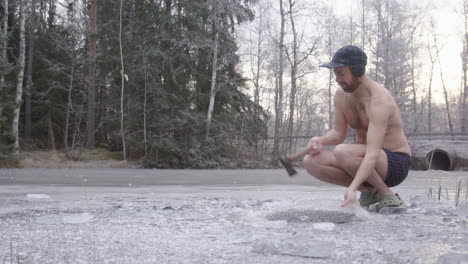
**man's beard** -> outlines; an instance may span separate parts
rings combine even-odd
[[[358,80],[354,80],[353,79],[352,84],[348,84],[344,82],[340,85],[344,91],[348,93],[352,93],[358,88],[359,84]]]

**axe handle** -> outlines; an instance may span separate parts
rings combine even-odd
[[[288,155],[287,157],[290,162],[294,162],[299,160],[307,154],[308,154],[308,149],[305,149],[300,152],[299,152],[292,154]]]

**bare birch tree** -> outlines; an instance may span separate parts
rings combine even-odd
[[[144,93],[143,112],[143,133],[145,159],[147,157],[148,153],[147,126],[147,107],[148,87],[148,75],[147,64],[145,55],[143,55],[143,59],[142,59],[144,66],[143,64],[144,74]]]
[[[440,49],[436,32],[435,31],[435,26],[432,22],[431,24],[432,34],[436,55],[436,59],[439,65],[439,69],[440,75],[443,91],[445,103],[446,112],[447,116],[447,120],[449,128],[449,131],[453,139],[454,135],[451,113],[449,105],[450,105],[448,98],[448,92],[445,84],[442,64],[440,58]]]
[[[432,85],[434,72],[434,68],[436,61],[436,59],[432,51],[432,47],[433,46],[428,43],[427,48],[430,60],[430,72],[429,76],[428,93],[428,101],[427,99],[428,107],[428,115],[427,119],[428,123],[427,128],[429,133],[432,133]]]
[[[373,3],[375,9],[377,13],[377,19],[376,17],[377,23],[376,37],[375,58],[374,62],[375,68],[375,75],[374,79],[379,82],[381,82],[380,73],[381,69],[380,60],[382,48],[381,42],[380,40],[383,34],[382,31],[383,26],[382,25],[382,1],[380,0],[375,0]]]
[[[212,59],[212,73],[211,78],[210,97],[208,110],[207,114],[206,131],[205,138],[207,139],[209,138],[209,134],[212,118],[213,113],[216,94],[216,81],[218,62],[219,37],[219,26],[218,7],[219,3],[216,0],[212,2],[213,11],[214,9],[213,16],[213,22],[212,22],[214,38],[213,40]]]
[[[333,108],[332,104],[333,98],[332,89],[333,77],[333,73],[330,69],[329,71],[328,84],[327,96],[328,112],[329,119],[328,117],[328,128],[330,131],[333,127]],[[327,47],[327,51],[329,55],[330,61],[331,61],[333,55],[332,37],[330,33],[328,37]]]
[[[19,119],[21,107],[23,90],[23,86],[25,62],[25,51],[26,47],[25,38],[25,25],[26,15],[25,11],[26,7],[26,0],[19,0],[19,7],[20,21],[19,25],[20,29],[19,54],[17,62],[18,72],[17,77],[16,92],[14,110],[14,114],[12,122],[12,133],[14,140],[14,154],[19,155]]]
[[[70,113],[72,109],[72,94],[74,77],[75,63],[75,36],[72,36],[71,45],[71,49],[72,53],[71,56],[71,67],[70,71],[68,87],[67,96],[67,102],[65,122],[64,135],[64,143],[66,155],[70,158],[71,157],[71,153],[68,142],[69,132],[70,117]],[[73,27],[75,23],[75,16],[72,3],[68,7],[71,8],[68,13],[71,26]]]
[[[361,6],[362,8],[361,13],[362,11],[361,18],[361,49],[365,51],[366,37],[366,0],[361,0]]]
[[[289,141],[288,146],[288,152],[292,152],[292,141],[294,122],[295,105],[296,101],[297,85],[298,58],[298,34],[296,28],[294,14],[294,6],[296,5],[296,1],[292,0],[288,0],[289,6],[289,16],[292,35],[293,39],[292,48],[292,54],[286,53],[287,54],[291,69],[291,87],[289,109],[290,110],[289,114],[289,118],[287,134],[288,140]],[[287,51],[287,49],[284,50]]]
[[[25,112],[24,143],[29,145],[31,134],[31,111],[32,111],[31,107],[32,101],[31,103],[33,81],[32,80],[32,70],[34,55],[34,50],[36,29],[37,21],[36,16],[37,18],[36,11],[36,0],[31,0],[31,15],[29,21],[28,47],[28,55],[26,71],[26,84],[24,98],[25,96]]]
[[[302,64],[307,61],[310,55],[317,49],[320,37],[317,37],[311,41],[306,41],[304,38],[304,34],[299,34],[296,24],[296,16],[303,7],[297,6],[298,2],[295,0],[288,0],[289,5],[289,9],[288,11],[292,37],[292,42],[291,51],[289,48],[285,48],[285,52],[290,65],[291,90],[289,100],[289,119],[287,133],[288,141],[288,152],[292,152],[292,139],[294,135],[294,117],[296,113],[296,106],[298,87],[298,80],[303,77],[306,73],[301,74],[299,71]],[[308,44],[304,51],[300,45],[305,43]]]
[[[463,51],[461,55],[462,57],[462,72],[463,70],[462,79],[463,77],[462,84],[462,103],[461,128],[462,132],[466,132],[468,124],[467,123],[466,113],[468,112],[467,100],[468,98],[468,65],[467,67],[468,61],[468,0],[464,0],[463,3],[464,7],[463,10],[464,10],[463,14],[464,24]]]
[[[263,33],[263,27],[264,29],[263,20],[263,13],[261,13],[259,18],[260,20],[259,22],[257,44],[256,55],[257,57],[255,69],[253,69],[254,83],[254,103],[256,106],[260,105],[260,78],[261,72],[260,74],[262,63],[262,55]],[[254,139],[255,154],[258,159],[259,152],[258,154],[258,140],[257,133],[254,134],[255,140]],[[255,107],[255,119],[258,120],[260,115],[258,107]],[[255,122],[255,132],[259,131],[258,130],[258,124],[259,123]]]
[[[2,32],[3,36],[2,41],[2,50],[1,54],[4,59],[6,60],[7,56],[8,34],[8,27],[9,7],[9,0],[3,0],[3,8],[4,10],[2,22]],[[0,92],[3,87],[4,87],[5,83],[5,76],[2,72],[2,74],[0,74]],[[2,112],[2,106],[0,106],[0,117]]]
[[[7,52],[7,48],[8,22],[8,13],[9,7],[8,9],[9,2],[8,0],[4,0],[3,3],[4,12],[3,16],[2,31],[3,35],[2,44],[2,50],[1,55],[4,60],[7,61],[7,57],[6,56]],[[0,93],[3,93],[5,84],[5,76],[2,72],[0,75]],[[3,106],[4,105],[0,104],[0,141],[1,143],[2,127],[2,121],[1,121],[3,114]]]
[[[48,126],[48,143],[49,149],[54,150],[56,149],[55,139],[55,135],[53,127],[52,114],[50,110],[49,111],[47,116]]]
[[[87,115],[85,137],[85,146],[92,149],[95,145],[95,131],[96,109],[96,82],[96,57],[97,33],[96,28],[97,4],[97,0],[90,0],[89,17],[89,32],[88,39],[89,43],[88,58],[87,96]]]
[[[409,83],[411,88],[411,114],[412,118],[407,118],[408,127],[411,129],[412,133],[417,133],[419,128],[421,127],[420,124],[422,117],[422,113],[418,113],[418,103],[417,86],[418,80],[417,71],[420,67],[417,61],[418,60],[421,47],[422,43],[418,41],[418,35],[421,31],[422,14],[425,12],[419,12],[418,15],[412,16],[408,31],[409,36],[408,36],[410,60],[410,79]]]
[[[126,160],[126,144],[125,140],[124,119],[124,97],[125,79],[124,62],[123,58],[122,37],[122,26],[123,0],[120,0],[119,32],[119,49],[120,53],[121,73],[121,88],[120,109],[121,113],[120,124],[120,129],[122,140],[122,145],[123,159]]]
[[[279,155],[280,128],[281,128],[283,112],[283,88],[284,60],[284,45],[285,31],[286,13],[284,9],[283,2],[282,0],[279,0],[280,10],[280,38],[277,49],[278,54],[278,69],[277,76],[278,76],[275,94],[275,120],[274,135],[273,158],[280,156]]]
[[[261,73],[265,58],[264,57],[264,48],[266,40],[265,36],[265,32],[267,27],[267,23],[265,19],[265,15],[267,8],[264,3],[266,2],[259,1],[258,6],[257,15],[254,23],[256,23],[250,32],[249,51],[250,73],[252,78],[252,82],[254,89],[254,94],[253,99],[256,106],[260,105],[262,100],[260,95],[264,92],[261,82],[262,78],[261,77],[262,73]],[[259,141],[258,134],[254,132],[254,150],[257,159],[260,155],[259,150]],[[259,121],[260,115],[260,111],[259,107],[255,107],[254,114],[254,119]],[[258,122],[254,122],[254,131],[259,131],[259,126]]]
[[[68,141],[69,131],[70,117],[70,113],[72,110],[72,94],[74,78],[75,62],[75,53],[73,49],[72,54],[71,65],[71,69],[69,79],[69,81],[67,99],[66,118],[65,122],[64,135],[64,142],[65,150],[68,156],[70,157],[71,151],[69,147]],[[73,150],[73,145],[72,148]]]
[[[63,143],[67,157],[71,159],[79,159],[80,157],[81,151],[75,152],[75,148],[83,146],[79,144],[76,144],[78,135],[80,134],[83,106],[86,98],[82,97],[80,98],[82,102],[81,105],[74,105],[73,100],[73,92],[76,82],[80,82],[80,69],[85,63],[86,58],[80,56],[79,50],[85,46],[85,42],[84,35],[86,34],[87,30],[84,25],[88,15],[86,9],[81,9],[78,0],[69,1],[67,7],[68,31],[71,32],[69,41],[64,48],[69,58],[70,64],[67,70],[67,102],[65,114],[65,122],[63,134]]]
[[[325,50],[327,54],[328,60],[331,61],[335,51],[336,47],[333,43],[335,43],[337,38],[337,34],[336,30],[337,26],[337,19],[335,15],[332,10],[328,10],[327,14],[328,16],[326,26],[326,30],[327,40],[325,44]],[[332,85],[334,81],[333,78],[333,71],[329,69],[329,73],[327,87],[327,95],[328,117],[328,130],[332,129],[333,125],[333,98]]]

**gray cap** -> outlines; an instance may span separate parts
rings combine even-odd
[[[349,45],[339,49],[334,55],[331,62],[323,64],[319,66],[322,67],[333,69],[346,66],[366,66],[367,62],[367,56],[365,52],[358,47],[353,45]]]

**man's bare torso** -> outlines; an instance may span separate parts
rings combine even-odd
[[[371,80],[365,84],[365,89],[361,89],[361,95],[357,96],[351,93],[346,93],[341,90],[337,91],[336,96],[342,97],[338,100],[342,101],[341,108],[342,112],[348,125],[356,131],[356,144],[367,144],[367,133],[369,126],[369,111],[381,105],[389,110],[385,112],[388,116],[387,127],[382,146],[384,148],[394,152],[401,152],[411,155],[411,151],[405,135],[402,129],[402,123],[398,106],[388,90]]]

